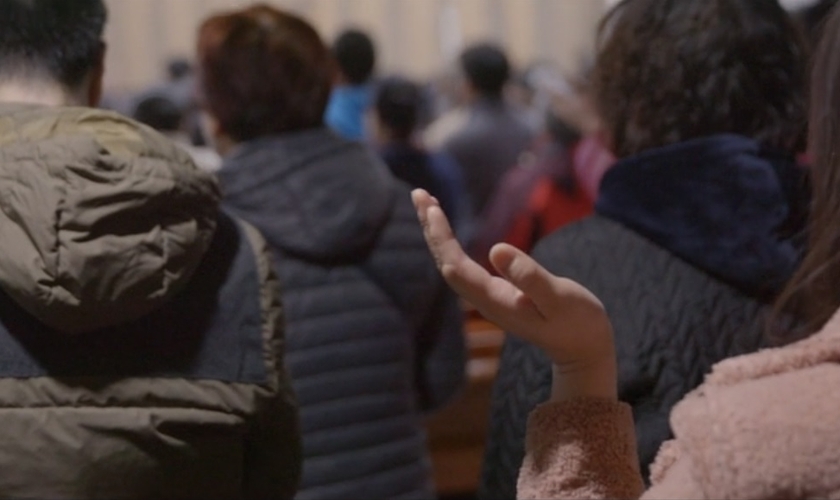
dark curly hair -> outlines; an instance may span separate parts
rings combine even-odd
[[[596,102],[616,154],[625,157],[652,148],[719,133],[733,133],[753,138],[768,146],[788,151],[797,151],[804,146],[806,123],[807,50],[804,38],[798,27],[776,0],[624,0],[607,15],[600,26],[593,82]]]

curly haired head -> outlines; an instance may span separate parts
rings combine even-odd
[[[624,0],[613,9],[602,22],[599,33],[597,60],[593,78],[596,101],[616,155],[626,157],[645,150],[713,134],[732,133],[753,138],[768,146],[790,151],[803,147],[806,125],[807,55],[803,36],[797,26],[776,0]]]

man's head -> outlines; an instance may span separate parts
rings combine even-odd
[[[154,95],[142,99],[137,105],[132,117],[139,122],[145,124],[162,133],[175,133],[181,130],[184,118],[182,111],[173,100],[164,96]]]
[[[471,93],[488,98],[501,98],[504,89],[511,76],[511,68],[506,54],[497,46],[490,44],[480,44],[467,49],[460,57],[460,65]]]
[[[376,63],[376,51],[372,39],[365,33],[358,30],[347,30],[340,35],[333,44],[332,52],[344,81],[351,85],[361,85],[368,82],[372,76]]]
[[[103,0],[1,0],[0,5],[0,88],[16,87],[17,91],[7,91],[13,94],[27,93],[31,96],[40,93],[59,94],[63,96],[64,104],[97,105],[101,93],[103,66],[105,47],[102,39],[107,13]]]
[[[380,84],[375,98],[374,109],[377,137],[383,142],[410,140],[417,126],[423,98],[421,89],[411,81],[396,77],[387,79]]]

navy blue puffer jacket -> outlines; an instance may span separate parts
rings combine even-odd
[[[323,128],[284,136],[259,139],[242,145],[227,160],[219,174],[228,210],[259,228],[276,254],[287,322],[287,365],[299,398],[304,447],[304,475],[297,499],[336,499],[435,498],[426,440],[422,424],[422,413],[440,407],[458,391],[464,380],[465,354],[462,319],[456,298],[446,289],[427,250],[406,188],[362,144],[346,141]]]

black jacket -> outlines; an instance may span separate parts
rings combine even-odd
[[[662,443],[671,437],[669,417],[672,406],[702,382],[704,375],[720,360],[757,350],[763,345],[765,321],[773,295],[786,280],[798,262],[798,232],[804,220],[804,177],[794,164],[759,147],[754,141],[736,136],[717,136],[651,151],[619,163],[605,176],[596,216],[561,230],[541,242],[533,255],[552,272],[582,283],[602,300],[614,325],[618,364],[619,398],[633,406],[640,462],[644,475]],[[523,457],[526,419],[532,409],[548,398],[551,382],[550,361],[535,347],[510,336],[504,347],[499,375],[494,391],[490,433],[481,486],[481,499],[515,498],[517,473]]]
[[[472,217],[479,217],[492,196],[505,173],[517,164],[521,155],[529,149],[534,138],[534,134],[523,119],[500,99],[481,98],[466,110],[466,120],[462,127],[443,143],[443,151],[452,156],[462,169],[471,205]]]
[[[298,499],[401,498],[435,498],[421,412],[439,407],[451,398],[464,381],[465,351],[460,309],[454,296],[446,290],[425,245],[407,189],[362,145],[341,139],[324,128],[280,137],[261,139],[243,145],[228,158],[219,174],[227,209],[259,228],[276,254],[287,322],[286,359],[300,403],[304,450],[304,473]]]

